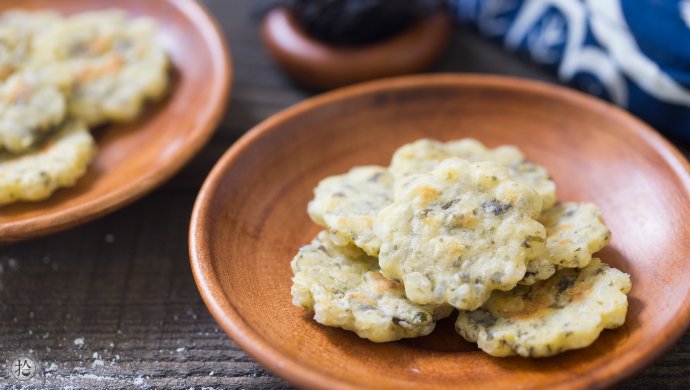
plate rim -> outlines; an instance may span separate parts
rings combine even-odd
[[[210,205],[224,175],[232,169],[234,162],[254,143],[273,132],[274,125],[318,107],[356,96],[383,90],[406,89],[425,86],[484,86],[529,92],[572,102],[588,109],[616,117],[648,144],[667,163],[690,196],[690,164],[678,149],[648,125],[624,110],[605,101],[560,85],[508,76],[470,73],[457,74],[447,73],[438,73],[396,77],[372,81],[341,88],[312,97],[278,112],[256,125],[231,146],[216,163],[205,180],[196,198],[191,216],[188,239],[190,263],[195,282],[202,298],[212,316],[229,337],[249,355],[278,376],[293,384],[308,388],[358,388],[353,383],[341,381],[301,365],[273,346],[249,325],[227,299],[218,276],[214,271],[208,243],[210,233],[205,226],[204,220],[211,210]],[[634,353],[621,356],[599,369],[591,372],[594,376],[579,376],[570,381],[552,384],[553,388],[600,388],[612,385],[639,372],[656,360],[674,344],[690,326],[690,292],[687,292],[680,306],[682,311],[671,320],[667,328],[651,343],[647,343],[643,352],[635,348]]]
[[[0,244],[15,242],[47,235],[89,222],[130,204],[148,194],[169,180],[197,155],[210,139],[226,110],[230,98],[233,79],[232,57],[223,30],[207,8],[197,0],[166,0],[169,4],[190,20],[209,46],[213,67],[219,69],[219,80],[213,83],[212,93],[208,95],[212,109],[206,121],[203,122],[187,141],[188,146],[180,150],[164,165],[160,169],[147,171],[130,181],[125,185],[108,192],[97,198],[86,201],[65,209],[20,220],[0,223]],[[40,208],[40,202],[35,202],[36,206]]]

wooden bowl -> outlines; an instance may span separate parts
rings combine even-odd
[[[193,0],[146,1],[134,0],[106,0],[94,1],[72,0],[4,0],[0,5],[0,12],[10,8],[49,9],[68,14],[90,10],[117,7],[125,10],[132,15],[147,15],[158,21],[163,43],[173,63],[171,90],[164,101],[149,106],[142,117],[131,123],[109,125],[94,132],[99,148],[97,155],[86,175],[72,188],[59,190],[49,199],[39,202],[26,202],[0,207],[0,242],[16,241],[57,231],[85,222],[112,211],[146,194],[172,176],[199,151],[211,136],[225,108],[229,93],[231,74],[230,59],[222,33],[214,20],[203,7]]]
[[[275,7],[264,17],[261,27],[262,40],[271,55],[295,81],[311,90],[324,90],[379,78],[417,72],[426,68],[440,55],[447,46],[452,29],[451,19],[447,11],[441,10],[418,22],[398,35],[378,43],[360,47],[344,47],[332,46],[312,38],[304,31],[291,11],[284,7]]]
[[[612,105],[564,88],[528,81],[491,76],[429,75],[372,82],[325,94],[298,104],[262,122],[241,139],[219,161],[206,180],[196,202],[190,228],[190,258],[197,285],[212,315],[237,344],[272,371],[299,386],[328,389],[369,387],[395,389],[475,387],[498,388],[586,388],[607,386],[642,369],[672,344],[688,326],[690,311],[690,257],[690,167],[676,149],[645,124]],[[503,144],[517,144],[529,158],[547,167],[558,185],[558,195],[561,200],[592,201],[600,206],[613,233],[612,244],[599,254],[604,260],[631,275],[633,284],[625,326],[604,332],[592,346],[545,359],[493,358],[460,338],[452,329],[454,318],[443,320],[429,337],[376,345],[350,332],[317,324],[309,313],[291,304],[289,262],[300,246],[309,242],[320,229],[309,220],[305,208],[319,179],[365,164],[387,164],[395,148],[424,136],[444,140],[473,137],[493,147]]]

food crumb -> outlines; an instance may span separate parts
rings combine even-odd
[[[92,364],[91,366],[92,368],[100,366],[104,366],[104,361],[100,359],[96,359]]]
[[[177,352],[181,352],[185,351],[185,348],[184,347],[180,347],[176,349]]]
[[[74,339],[74,345],[81,346],[82,346],[86,343],[85,342],[83,337],[78,338]]]

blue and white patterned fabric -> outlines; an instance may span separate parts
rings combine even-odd
[[[525,55],[556,73],[561,80],[585,91],[608,100],[632,112],[666,134],[690,140],[690,0],[449,0],[457,22],[471,24],[482,34],[501,43],[505,48]]]

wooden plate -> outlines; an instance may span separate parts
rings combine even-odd
[[[0,208],[0,242],[20,240],[60,230],[85,222],[112,211],[146,194],[172,176],[199,151],[210,137],[220,119],[227,102],[231,77],[230,59],[221,30],[203,7],[193,0],[144,1],[136,0],[106,0],[94,1],[72,0],[4,0],[0,5],[0,12],[10,8],[49,9],[68,14],[90,10],[117,7],[125,10],[132,15],[146,15],[158,20],[163,42],[173,64],[171,91],[166,99],[147,108],[143,116],[133,123],[112,125],[95,130],[99,151],[87,174],[72,188],[59,190],[49,199],[41,202],[19,203]]]
[[[235,342],[272,371],[297,385],[327,389],[370,387],[396,389],[475,387],[498,388],[542,387],[547,388],[583,388],[607,386],[642,369],[674,342],[688,326],[689,312],[690,258],[690,167],[676,149],[643,123],[617,108],[590,97],[560,87],[502,77],[443,75],[400,78],[363,84],[316,97],[277,114],[254,128],[225,154],[208,177],[196,201],[190,229],[190,258],[197,285],[212,315]],[[557,184],[559,199],[594,201],[600,206],[613,233],[612,243],[599,256],[631,275],[633,284],[626,324],[613,331],[605,331],[592,346],[546,359],[492,358],[464,341],[452,330],[453,317],[440,323],[432,336],[377,345],[346,331],[318,325],[307,312],[291,305],[289,263],[295,252],[319,231],[304,211],[318,180],[344,171],[357,164],[387,164],[393,151],[403,144],[424,137],[446,140],[472,136],[489,145],[515,144],[524,150],[528,158],[548,167]]]

